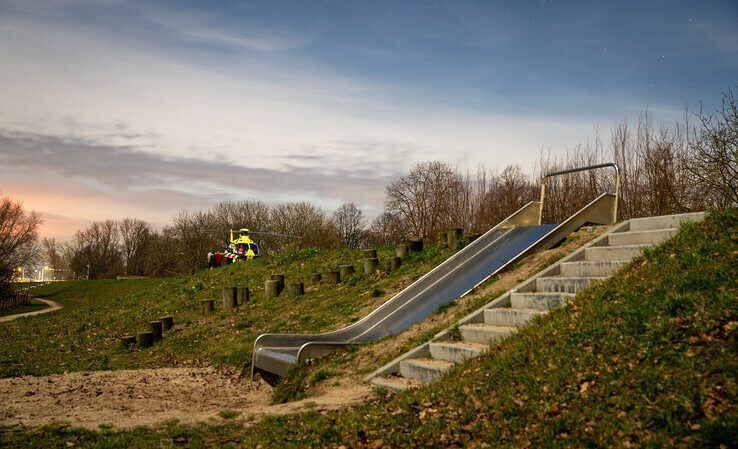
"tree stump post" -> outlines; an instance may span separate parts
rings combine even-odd
[[[341,278],[340,273],[339,271],[328,271],[326,274],[326,278],[328,282],[337,284],[341,282]]]
[[[128,348],[133,345],[136,344],[136,337],[134,336],[127,335],[121,338],[121,344],[124,348]]]
[[[422,252],[424,247],[424,242],[422,238],[420,237],[411,237],[408,242],[408,244],[410,251],[418,252]]]
[[[406,256],[409,250],[409,248],[407,244],[400,244],[396,246],[396,250],[395,252],[396,256],[401,258]]]
[[[164,331],[169,330],[173,327],[173,317],[169,316],[164,316],[159,319],[162,323],[162,327]]]
[[[304,295],[304,282],[293,282],[288,284],[286,289],[288,293],[291,298],[296,298]]]
[[[137,341],[139,346],[143,348],[143,347],[147,347],[151,346],[154,342],[154,337],[152,333],[150,332],[139,332],[138,334]]]
[[[250,299],[250,291],[248,287],[241,287],[237,288],[237,305],[241,305],[249,301]]]
[[[320,273],[314,273],[312,276],[312,283],[317,284],[321,282],[322,280],[322,274]]]
[[[376,258],[377,256],[377,250],[375,249],[366,249],[364,250],[365,258]]]
[[[375,273],[379,266],[379,260],[376,256],[372,258],[365,258],[363,261],[363,273],[366,275],[371,275]]]
[[[222,289],[222,303],[224,308],[228,309],[232,309],[238,306],[237,299],[237,287],[227,287]]]
[[[154,343],[160,341],[163,337],[163,325],[162,321],[153,321],[151,322],[150,323],[150,330],[153,336]]]
[[[341,281],[345,281],[349,279],[355,272],[354,266],[352,265],[340,265],[339,268],[340,275],[340,279]]]
[[[273,274],[270,276],[270,280],[277,281],[278,283],[278,289],[277,296],[279,296],[284,289],[285,287],[285,275],[283,274]]]
[[[460,241],[464,231],[460,228],[453,228],[447,231],[447,239],[449,248],[455,249]]]
[[[449,246],[448,238],[448,234],[444,231],[445,232],[440,232],[437,237],[437,243],[440,248],[445,248]]]
[[[402,262],[402,258],[400,257],[394,256],[396,257],[391,257],[389,263],[389,267],[390,271],[395,271],[401,267]]]
[[[266,280],[265,283],[265,297],[268,299],[274,299],[278,297],[280,293],[279,285],[279,281],[275,280]]]
[[[204,315],[208,315],[213,312],[214,308],[214,300],[212,299],[204,299],[200,301],[201,303],[201,308],[202,312]]]

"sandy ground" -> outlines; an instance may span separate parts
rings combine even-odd
[[[371,394],[370,386],[359,382],[342,382],[341,387],[328,389],[323,394],[301,401],[278,405],[270,405],[271,386],[262,381],[254,381],[210,368],[163,368],[158,369],[71,373],[38,377],[30,376],[0,379],[0,424],[11,425],[38,426],[53,423],[68,423],[77,427],[96,428],[103,423],[123,428],[141,425],[149,426],[163,421],[175,419],[185,423],[220,420],[218,413],[224,411],[240,412],[239,419],[249,422],[265,414],[282,414],[307,409],[322,411],[343,407],[365,401]]]

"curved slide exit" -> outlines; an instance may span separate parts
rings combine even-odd
[[[465,295],[478,285],[520,259],[533,252],[554,246],[572,232],[586,224],[611,224],[616,221],[619,186],[618,167],[614,164],[602,164],[548,174],[544,177],[540,201],[532,201],[377,308],[363,319],[336,331],[319,334],[261,334],[254,343],[252,362],[252,377],[257,370],[281,376],[291,365],[329,354],[345,346],[371,341],[401,332],[432,315],[439,307]],[[568,173],[613,166],[616,174],[615,194],[605,192],[561,224],[540,224],[545,196],[545,182],[548,178]]]

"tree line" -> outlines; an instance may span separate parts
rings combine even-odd
[[[398,243],[410,234],[432,239],[449,228],[462,228],[469,233],[482,233],[539,195],[541,182],[545,174],[569,168],[614,161],[621,169],[621,191],[619,219],[712,209],[738,207],[738,103],[732,90],[722,96],[722,106],[712,114],[700,110],[671,125],[656,126],[650,113],[646,110],[635,121],[623,120],[613,124],[606,139],[598,128],[585,143],[559,155],[543,149],[534,167],[528,173],[516,164],[499,170],[489,167],[463,168],[441,161],[420,162],[386,186],[383,211],[371,221],[367,220],[362,210],[349,201],[330,213],[309,202],[295,202],[273,205],[258,200],[224,201],[207,210],[178,212],[159,232],[146,222],[135,218],[99,221],[80,231],[68,242],[60,243],[52,239],[42,239],[41,245],[46,264],[71,276],[97,278],[120,276],[166,276],[194,272],[207,266],[206,253],[226,247],[229,229],[247,228],[300,237],[260,236],[258,243],[267,254],[300,247],[335,248]],[[547,181],[546,200],[543,216],[545,223],[561,222],[603,192],[614,190],[614,176],[606,169],[556,177]],[[28,240],[34,241],[38,217],[31,213],[25,218],[34,232],[26,232],[22,254],[28,255]],[[20,204],[4,199],[18,209]],[[24,257],[18,256],[12,262],[17,263]]]

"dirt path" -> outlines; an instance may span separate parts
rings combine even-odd
[[[76,427],[95,428],[104,423],[118,427],[149,426],[166,420],[177,419],[185,424],[220,419],[218,412],[231,411],[240,412],[239,419],[249,423],[266,414],[284,414],[307,408],[320,411],[338,408],[365,401],[370,395],[370,386],[361,383],[345,384],[338,388],[333,388],[319,396],[288,404],[270,405],[271,387],[262,381],[251,381],[233,374],[221,372],[211,368],[164,368],[159,369],[72,373],[39,377],[28,376],[16,378],[0,379],[0,424],[11,425],[38,426],[53,423],[68,423]]]
[[[45,303],[48,307],[40,310],[1,317],[0,318],[0,323],[13,320],[22,317],[33,316],[47,313],[55,311],[61,309],[62,305],[53,301],[44,299],[33,298],[33,300]]]

